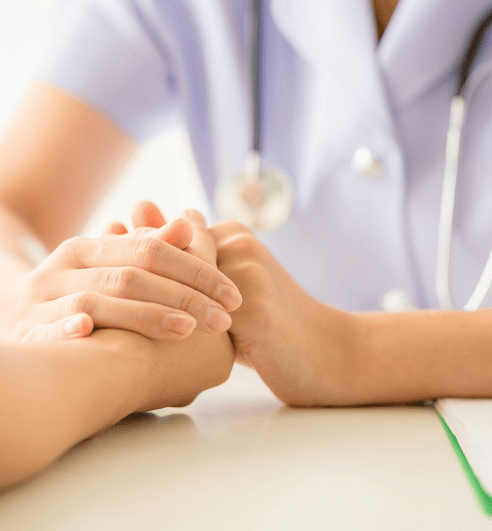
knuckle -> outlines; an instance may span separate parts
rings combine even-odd
[[[81,236],[75,236],[64,241],[59,245],[55,251],[55,253],[60,254],[65,257],[71,259],[78,259],[80,252],[82,246],[83,246],[87,239]]]
[[[179,309],[191,315],[195,314],[195,310],[199,303],[199,297],[197,292],[191,288],[186,288],[181,298],[181,301],[179,305]]]
[[[144,269],[150,271],[155,270],[157,265],[157,261],[163,245],[163,243],[156,238],[146,237],[135,241],[134,246],[134,254],[138,264]]]
[[[196,263],[196,268],[194,274],[194,278],[192,283],[192,287],[201,290],[208,286],[211,280],[210,269],[207,263],[201,260]]]
[[[252,233],[241,233],[233,236],[228,241],[224,243],[221,250],[229,253],[239,259],[250,258],[250,259],[254,258],[259,259],[261,256],[262,245]]]
[[[233,281],[241,290],[241,286],[251,288],[258,285],[265,285],[267,274],[264,268],[258,263],[254,261],[246,261],[233,264],[226,270],[223,271],[225,275]]]
[[[235,220],[228,220],[217,223],[217,227],[218,225],[222,230],[228,234],[233,235],[239,233],[249,233],[251,232],[246,226],[239,222]]]
[[[104,290],[112,294],[110,295],[120,298],[127,298],[130,288],[135,282],[138,276],[138,272],[137,268],[132,267],[124,267],[111,269],[108,273],[103,276]]]
[[[245,226],[239,222],[234,220],[227,220],[223,221],[219,221],[209,229],[216,241],[221,244],[228,241],[231,238],[237,235],[242,234],[252,234],[252,232]]]
[[[72,295],[69,307],[69,315],[74,315],[80,313],[85,313],[91,315],[93,315],[96,303],[95,299],[97,295],[93,292],[87,291],[82,291]]]

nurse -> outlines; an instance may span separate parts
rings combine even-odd
[[[164,263],[179,264],[180,277],[171,268],[158,276],[192,287],[200,301],[192,315],[199,328],[210,333],[223,331],[230,325],[223,313],[238,308],[237,285],[244,302],[233,314],[231,331],[239,360],[253,366],[277,395],[288,404],[314,405],[412,401],[443,396],[490,396],[492,392],[491,327],[492,312],[438,312],[434,286],[435,258],[446,131],[454,68],[470,29],[490,4],[489,0],[461,1],[388,0],[312,1],[265,0],[263,7],[265,37],[262,98],[262,160],[285,169],[294,179],[296,199],[293,213],[281,228],[259,241],[242,226],[225,221],[210,228],[218,247],[218,267],[226,277],[206,268],[203,283],[192,284],[198,264],[180,264],[187,254],[174,255]],[[98,326],[131,327],[129,301],[144,302],[153,285],[138,281],[124,284],[124,291],[110,290],[94,276],[101,267],[133,267],[132,275],[144,265],[111,260],[116,255],[80,240],[64,243],[32,273],[23,247],[30,229],[51,250],[80,229],[86,216],[138,144],[160,132],[171,115],[179,114],[186,121],[200,172],[211,199],[218,185],[242,168],[251,143],[250,95],[248,78],[249,6],[247,0],[117,1],[74,0],[64,4],[58,39],[51,55],[6,138],[2,148],[0,200],[4,208],[2,234],[6,268],[2,279],[11,287],[3,292],[3,309],[20,300],[4,319],[3,332],[10,338],[24,337],[32,329],[60,320],[72,307],[61,299],[89,293],[99,314],[90,316]],[[456,207],[452,286],[456,301],[462,305],[474,287],[492,243],[492,181],[484,176],[492,164],[490,84],[483,83],[467,121],[470,143],[463,146],[462,185]],[[403,290],[422,312],[373,313],[395,288]],[[162,218],[155,206],[145,205],[137,212],[135,225],[159,227]],[[185,295],[175,283],[164,291],[166,299],[149,301],[178,309]],[[8,271],[8,257],[25,262],[20,276]],[[73,274],[74,255],[83,267],[85,281]],[[110,239],[112,246],[125,248],[128,238],[124,235]],[[217,310],[211,326],[206,323],[211,306]],[[478,62],[492,59],[486,45]],[[49,303],[51,313],[33,310]]]

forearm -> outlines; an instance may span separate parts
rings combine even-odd
[[[397,314],[374,313],[351,316],[355,331],[349,352],[344,364],[344,379],[346,384],[343,401],[355,404],[405,402],[413,402],[448,396],[471,397],[492,397],[492,310],[487,309],[475,312],[453,312],[425,311]]]
[[[32,84],[12,122],[0,141],[0,203],[19,216],[45,244],[50,251],[68,238],[79,234],[91,213],[116,176],[128,161],[136,147],[136,143],[110,119],[91,107],[50,86],[38,82]]]
[[[0,341],[8,341],[12,329],[15,324],[11,321],[14,317],[13,306],[18,299],[21,292],[17,282],[22,282],[23,277],[34,269],[45,253],[43,246],[26,224],[16,215],[0,204]]]
[[[12,345],[2,347],[0,358],[0,449],[0,487],[17,482],[37,472],[73,445],[121,419],[132,411],[133,377],[124,361],[114,349],[94,344],[88,340],[64,344]]]
[[[203,390],[218,385],[227,379],[234,361],[233,349],[227,334],[213,336],[196,332],[181,342],[151,340],[127,331],[106,329],[95,332],[91,337],[68,342],[10,345],[0,348],[0,468],[0,488],[31,476],[57,458],[73,445],[106,428],[133,412],[188,404]]]
[[[9,278],[11,275],[20,274],[34,269],[39,261],[46,256],[47,252],[44,246],[34,233],[22,219],[14,213],[10,211],[4,206],[0,204],[0,281],[5,278]]]

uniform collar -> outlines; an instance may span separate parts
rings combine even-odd
[[[279,30],[295,50],[309,63],[315,67],[315,75],[324,76],[327,82],[332,88],[331,94],[340,94],[351,99],[353,103],[363,109],[367,117],[385,127],[391,127],[384,91],[382,87],[375,54],[377,40],[375,20],[370,0],[289,0],[272,0],[270,5],[272,16]]]
[[[375,22],[370,0],[271,0],[271,11],[278,28],[300,55],[317,67],[321,67],[342,82],[349,93],[356,93],[358,99],[365,102],[367,109],[374,108],[374,100],[380,80],[374,77],[382,75],[393,106],[399,106],[416,97],[439,80],[456,65],[468,36],[481,16],[492,4],[492,0],[401,0],[397,7],[378,47]]]
[[[271,0],[271,9],[272,15],[278,27],[285,37],[304,58],[316,65],[323,64],[327,66],[338,68],[348,61],[340,61],[340,55],[349,59],[363,59],[373,53],[376,45],[375,25],[370,0],[353,0],[346,2],[339,0]],[[359,46],[364,43],[364,47]]]
[[[475,28],[477,22],[486,10],[491,8],[492,0],[440,0],[436,1],[424,0],[400,0],[391,20],[384,34],[377,51],[378,63],[391,96],[392,103],[397,107],[417,97],[448,74],[457,64],[469,35]]]

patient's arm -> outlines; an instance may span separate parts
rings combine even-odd
[[[223,382],[228,378],[234,361],[233,348],[227,333],[212,335],[196,331],[189,337],[179,342],[159,339],[151,339],[130,331],[113,329],[99,329],[89,337],[67,341],[28,343],[0,347],[0,488],[29,477],[54,460],[76,443],[113,424],[132,412],[189,404],[200,392]],[[216,255],[215,240],[205,226],[204,218],[197,212],[190,210],[183,214],[193,228],[193,237],[187,251],[215,267]]]
[[[232,347],[227,333],[213,336],[197,332],[181,342],[148,339],[133,332],[106,329],[96,331],[91,337],[65,342],[7,345],[0,347],[0,488],[21,481],[41,470],[75,444],[112,425],[130,413],[166,407],[187,405],[203,390],[220,384],[228,378],[234,359]]]

